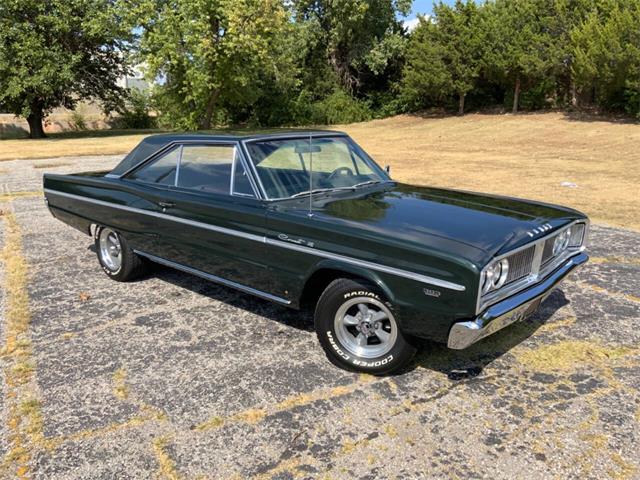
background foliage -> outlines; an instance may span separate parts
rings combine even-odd
[[[106,110],[121,110],[126,125],[149,125],[148,112],[154,110],[162,127],[181,129],[207,129],[217,125],[246,124],[263,126],[346,123],[435,107],[459,111],[490,107],[518,110],[585,107],[640,116],[640,0],[459,0],[452,6],[436,3],[433,15],[408,32],[399,19],[410,11],[411,0],[52,0],[47,2],[4,0],[0,5],[0,108],[28,118],[61,105],[72,107],[80,98],[101,98]],[[142,66],[154,86],[146,97],[133,92],[128,99],[114,81],[133,64]]]

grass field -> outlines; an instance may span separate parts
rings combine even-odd
[[[472,114],[462,117],[425,118],[407,115],[364,123],[335,127],[347,132],[382,165],[390,164],[394,178],[404,182],[517,196],[567,205],[584,211],[596,222],[640,230],[640,124],[586,117],[574,118],[558,112],[515,116]],[[106,132],[94,137],[84,132],[81,136],[61,135],[45,140],[0,140],[0,160],[27,158],[47,158],[71,155],[125,154],[148,133]],[[562,186],[563,181],[577,186],[573,187]]]

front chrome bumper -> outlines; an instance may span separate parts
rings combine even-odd
[[[448,337],[447,346],[452,349],[463,349],[509,325],[525,318],[538,308],[537,307],[566,276],[577,267],[587,262],[588,256],[583,252],[567,260],[567,261],[541,282],[490,307],[473,320],[453,324]]]

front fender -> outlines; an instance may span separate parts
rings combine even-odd
[[[346,274],[363,278],[375,285],[383,292],[385,296],[390,302],[394,303],[396,299],[394,293],[376,272],[365,268],[332,259],[323,259],[315,265],[313,269],[306,276],[304,284],[306,284],[312,276],[321,270],[331,270],[343,272]]]

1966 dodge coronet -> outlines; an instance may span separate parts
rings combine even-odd
[[[589,258],[584,252],[589,223],[584,215],[568,208],[509,198],[396,183],[346,134],[334,132],[294,132],[245,136],[163,135],[147,137],[111,171],[68,175],[44,175],[45,198],[54,217],[94,237],[101,268],[114,280],[127,281],[141,274],[148,261],[157,262],[290,307],[315,306],[315,329],[329,360],[342,367],[377,374],[385,374],[409,362],[415,350],[411,340],[419,337],[447,343],[450,348],[462,349],[535,311],[539,304],[566,275]]]

